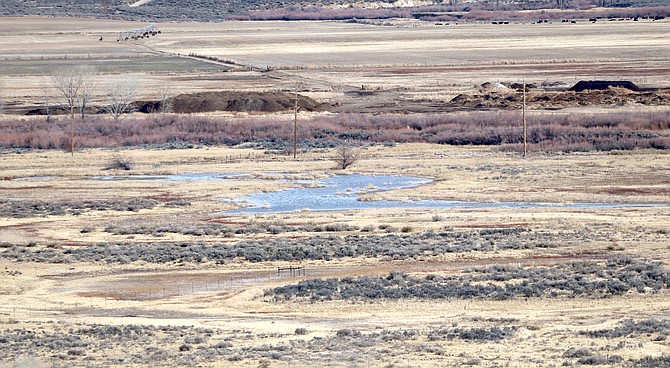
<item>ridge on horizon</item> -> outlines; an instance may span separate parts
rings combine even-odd
[[[451,20],[486,21],[493,19],[513,19],[517,20],[575,18],[588,18],[606,9],[602,16],[627,17],[668,15],[670,11],[670,0],[592,0],[581,2],[563,0],[551,1],[539,1],[523,0],[515,2],[503,1],[492,3],[484,1],[430,0],[419,1],[405,0],[364,0],[360,1],[344,0],[311,1],[297,0],[276,1],[270,0],[232,0],[228,1],[212,0],[133,0],[129,1],[111,0],[83,0],[79,1],[63,0],[35,0],[30,7],[17,0],[0,0],[0,16],[55,16],[105,18],[136,21],[213,21],[236,20],[343,20],[405,18],[433,21]],[[534,12],[522,14],[513,12],[520,10],[560,10],[560,12]],[[484,16],[475,13],[470,17],[463,15],[473,11],[491,13]]]

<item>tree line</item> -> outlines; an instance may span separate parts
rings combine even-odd
[[[47,122],[51,122],[53,111],[53,104],[55,99],[57,106],[63,109],[70,116],[70,136],[69,149],[73,154],[75,149],[75,128],[77,117],[81,120],[85,119],[87,110],[96,93],[100,91],[100,75],[95,67],[88,65],[80,65],[72,67],[66,67],[54,71],[51,76],[50,87],[44,87],[44,109]],[[134,76],[123,76],[116,79],[107,84],[104,94],[106,101],[104,111],[112,116],[115,123],[119,123],[125,114],[131,111],[132,105],[140,94],[140,81]],[[159,88],[160,112],[166,113],[170,107],[171,90],[166,84]],[[56,95],[53,99],[51,93],[55,89]],[[2,106],[0,101],[0,112]]]

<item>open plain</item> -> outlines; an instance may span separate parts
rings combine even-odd
[[[518,152],[497,147],[415,143],[361,144],[357,161],[345,170],[335,169],[338,150],[331,147],[302,149],[295,159],[284,152],[241,144],[228,146],[191,143],[174,150],[152,145],[80,149],[75,152],[7,147],[0,155],[0,366],[107,367],[157,366],[246,367],[427,367],[450,366],[523,367],[579,366],[666,367],[670,364],[670,157],[666,148],[576,152],[534,151],[523,159]],[[162,34],[144,40],[116,42],[118,32],[145,24],[117,21],[27,18],[4,18],[0,26],[0,71],[5,109],[0,124],[34,121],[19,114],[41,106],[53,65],[95,64],[101,76],[94,103],[104,105],[104,83],[131,74],[142,81],[143,100],[157,99],[162,84],[179,94],[208,91],[292,92],[298,82],[301,94],[330,106],[326,112],[300,112],[301,120],[343,112],[437,113],[451,111],[447,103],[456,95],[480,93],[483,82],[525,82],[566,87],[580,79],[625,79],[647,88],[667,88],[670,81],[668,39],[670,21],[557,24],[434,24],[403,20],[374,24],[334,22],[159,23]],[[353,174],[407,176],[433,179],[429,184],[387,191],[363,188],[359,201],[399,201],[440,200],[488,204],[480,208],[393,208],[253,214],[225,213],[245,204],[237,199],[257,193],[320,186],[332,176]],[[667,104],[561,106],[572,111],[646,113],[667,109]],[[292,113],[208,112],[208,118],[247,119],[250,115],[289,124]],[[150,119],[175,118],[169,113],[150,115]],[[504,202],[531,203],[527,206],[495,205]],[[668,130],[660,126],[655,133],[667,138]],[[360,188],[343,188],[342,193],[356,193]],[[114,164],[127,161],[130,171]]]
[[[116,41],[121,32],[146,26],[148,23],[99,20],[20,17],[4,18],[0,28],[0,74],[9,90],[4,92],[5,110],[21,112],[44,105],[45,88],[52,89],[51,75],[62,66],[95,65],[100,75],[94,102],[103,105],[108,85],[119,78],[133,77],[141,81],[142,99],[157,99],[161,86],[169,86],[173,94],[213,91],[294,91],[297,84],[301,94],[332,106],[331,112],[431,112],[448,110],[448,102],[459,94],[480,92],[482,83],[525,83],[567,89],[579,80],[629,80],[645,88],[670,88],[669,49],[670,21],[632,21],[591,23],[583,20],[576,24],[520,22],[506,25],[480,24],[436,24],[406,20],[388,21],[378,24],[363,24],[347,22],[235,22],[213,23],[157,23],[160,35],[138,40]],[[598,107],[583,103],[550,107]]]

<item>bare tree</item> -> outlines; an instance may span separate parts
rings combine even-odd
[[[43,89],[44,103],[46,118],[48,124],[51,120],[51,110],[50,106],[51,100],[51,93],[49,88],[45,86]]]
[[[80,70],[82,77],[82,85],[81,92],[79,100],[79,104],[80,116],[82,120],[85,118],[86,106],[87,108],[89,102],[92,100],[96,86],[98,74],[96,69],[91,66],[82,66]]]
[[[569,0],[556,0],[556,5],[558,9],[565,9],[569,7]]]
[[[115,122],[118,122],[121,115],[127,112],[130,106],[134,102],[139,90],[139,83],[137,79],[133,78],[128,78],[126,79],[118,80],[111,85],[108,95],[109,103],[107,110],[113,115]]]
[[[92,68],[84,65],[79,67],[65,68],[55,71],[52,77],[52,83],[63,99],[62,105],[69,111],[71,120],[75,118],[75,109],[87,105],[88,97],[84,103],[80,102],[84,93],[85,85],[92,86],[86,79],[92,77],[88,71]]]
[[[356,162],[357,162],[360,157],[360,149],[358,148],[347,145],[340,145],[336,150],[334,160],[337,164],[337,168],[344,170]]]
[[[172,110],[173,92],[170,85],[164,82],[159,88],[160,107],[160,111],[163,116]]]
[[[88,66],[77,66],[79,67],[65,68],[56,71],[52,76],[52,83],[63,99],[63,104],[69,111],[71,122],[71,130],[70,145],[71,153],[74,154],[74,140],[75,108],[80,108],[82,119],[84,116],[84,111],[92,95],[96,75],[95,68]]]

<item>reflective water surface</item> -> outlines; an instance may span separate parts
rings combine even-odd
[[[432,183],[432,179],[407,176],[380,176],[355,174],[347,175],[335,175],[322,179],[305,179],[305,174],[271,173],[258,174],[228,173],[209,173],[187,174],[98,176],[90,179],[97,180],[125,180],[183,182],[208,181],[243,179],[276,180],[287,181],[300,185],[300,187],[273,192],[264,192],[237,198],[231,201],[242,208],[220,212],[226,214],[279,213],[283,212],[353,210],[391,208],[426,208],[439,209],[462,208],[607,208],[665,206],[657,204],[578,203],[561,204],[524,202],[473,202],[441,200],[393,201],[389,200],[371,201],[363,201],[359,198],[365,194],[396,189],[413,188]],[[53,177],[16,178],[18,180],[49,180]]]
[[[377,201],[359,201],[362,194],[386,190],[417,187],[431,183],[432,180],[418,177],[396,176],[372,176],[355,174],[353,175],[337,175],[325,179],[317,180],[322,186],[297,188],[275,192],[259,193],[244,197],[236,198],[233,202],[247,207],[223,212],[229,214],[272,213],[289,212],[305,210],[314,211],[349,210],[391,208],[436,208],[440,209],[459,208],[540,208],[544,207],[559,208],[598,208],[640,206],[652,206],[654,205],[590,203],[550,204],[523,202],[471,202],[440,200],[396,201],[385,200]]]

